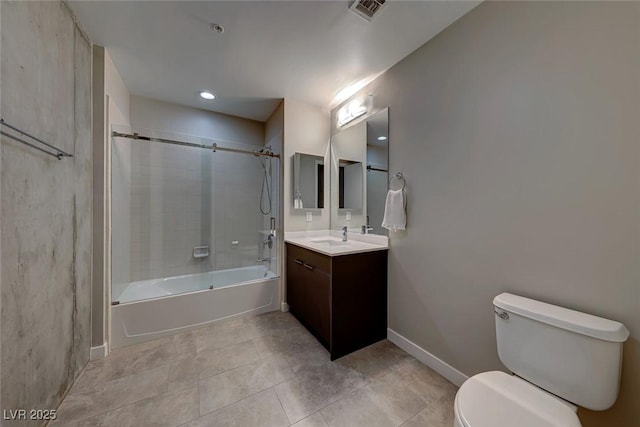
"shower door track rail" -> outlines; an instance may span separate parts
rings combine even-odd
[[[214,152],[219,151],[232,152],[246,154],[251,154],[255,156],[262,156],[267,157],[280,158],[280,154],[277,154],[265,151],[264,152],[221,147],[216,144],[208,145],[191,143],[168,139],[145,136],[137,133],[129,134],[113,131],[112,136],[144,141],[155,142],[197,148],[212,150]]]

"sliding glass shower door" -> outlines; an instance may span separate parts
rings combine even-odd
[[[226,142],[217,144],[219,149],[213,151],[214,140],[143,129],[135,130],[139,137],[133,137],[133,129],[116,127],[112,138],[111,181],[112,303],[123,303],[231,285],[278,275],[277,243],[279,167],[277,157],[255,155],[263,146]]]

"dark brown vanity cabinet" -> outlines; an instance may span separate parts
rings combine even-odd
[[[328,256],[287,242],[287,302],[292,313],[329,351],[333,360],[371,344],[386,338],[387,322],[387,250],[341,255]]]

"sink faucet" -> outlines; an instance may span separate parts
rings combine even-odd
[[[347,226],[343,226],[342,229],[342,241],[345,242],[347,241]]]
[[[373,231],[373,227],[372,227],[368,225],[362,225],[361,228],[361,234],[367,234],[371,231]]]

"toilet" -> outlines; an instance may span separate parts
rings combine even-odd
[[[581,424],[576,413],[577,405],[594,410],[604,410],[612,406],[618,395],[621,367],[623,342],[628,338],[629,332],[622,323],[507,293],[502,293],[493,299],[498,354],[500,359],[513,375],[498,371],[480,373],[466,380],[457,392],[454,407],[454,427],[485,427],[507,426],[530,427],[579,427]]]

